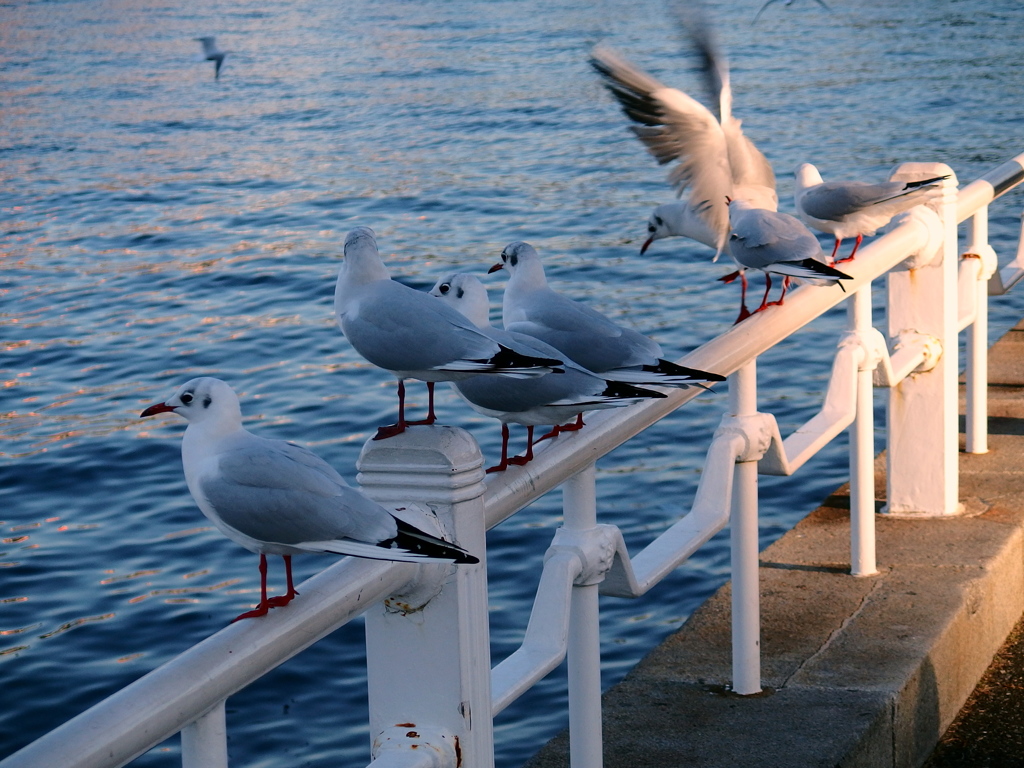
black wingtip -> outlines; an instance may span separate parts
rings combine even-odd
[[[905,187],[908,190],[922,187],[937,183],[950,178],[949,174],[918,181],[912,181],[906,182]]]
[[[552,368],[565,365],[563,361],[557,359],[534,357],[522,354],[500,344],[500,351],[488,361],[496,367],[505,368],[532,368],[545,367]]]
[[[462,548],[419,530],[410,524],[396,517],[398,532],[394,538],[378,544],[388,549],[391,544],[395,544],[402,549],[432,558],[452,560],[457,564],[476,564],[480,562],[478,558],[472,555]]]
[[[644,371],[674,376],[685,376],[693,379],[695,383],[702,381],[718,382],[725,381],[726,377],[721,375],[679,365],[667,360],[659,359],[658,364],[650,366],[643,366]]]
[[[663,393],[647,389],[623,382],[617,381],[607,381],[602,396],[612,398],[664,398],[668,396]]]
[[[831,266],[812,258],[809,258],[799,262],[799,266],[812,271],[823,277],[833,278],[837,280],[851,280],[855,278]]]

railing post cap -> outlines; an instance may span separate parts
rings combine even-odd
[[[889,177],[889,181],[917,181],[940,176],[950,177],[943,182],[943,186],[956,187],[958,183],[956,175],[952,168],[946,164],[935,162],[905,162],[894,167]]]
[[[363,475],[380,472],[441,473],[460,474],[482,468],[483,458],[477,443],[467,431],[457,427],[433,425],[412,427],[396,436],[380,441],[370,440],[364,445],[356,464],[358,471]]]

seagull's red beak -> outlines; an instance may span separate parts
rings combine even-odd
[[[148,407],[140,414],[140,418],[146,417],[165,412],[173,412],[175,408],[164,403],[158,403]]]
[[[652,235],[644,242],[642,246],[640,251],[640,255],[644,255],[646,251],[654,241],[655,239]]]
[[[504,262],[500,262],[492,266],[489,270],[487,274],[491,274],[504,268]]]

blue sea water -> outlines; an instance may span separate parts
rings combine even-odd
[[[714,281],[729,269],[693,242],[667,241],[638,256],[650,207],[672,198],[663,173],[648,157],[586,64],[589,45],[604,40],[667,83],[700,95],[700,80],[661,1],[365,0],[254,4],[235,0],[43,0],[0,4],[0,562],[0,757],[5,756],[211,634],[257,599],[256,558],[212,530],[188,496],[178,455],[184,424],[170,417],[140,422],[137,413],[195,375],[219,375],[238,389],[249,429],[310,446],[352,481],[357,452],[379,424],[394,421],[394,382],[356,356],[333,325],[331,297],[345,232],[356,225],[372,226],[395,277],[424,290],[446,271],[485,271],[506,243],[523,238],[538,246],[554,285],[656,338],[674,358],[731,327],[738,289]],[[792,168],[813,161],[827,178],[882,179],[898,161],[946,161],[965,183],[1024,149],[1023,7],[1017,0],[833,1],[831,15],[814,3],[773,4],[752,27],[759,0],[718,0],[711,8],[732,65],[736,113],[777,170],[783,210],[792,211]],[[361,765],[368,761],[363,634],[358,620],[287,663],[227,703],[231,764],[253,767]],[[724,408],[725,388],[719,386],[598,463],[600,519],[621,526],[634,552],[689,509],[707,444]],[[720,535],[643,601],[602,600],[604,683],[610,686],[727,578],[728,542]],[[559,494],[553,494],[490,532],[492,649],[498,661],[521,642],[545,548],[559,522]],[[844,315],[837,309],[762,358],[760,403],[789,431],[816,411]],[[779,536],[846,478],[845,444],[840,439],[794,478],[761,478],[763,543]],[[498,765],[517,766],[566,723],[564,672],[556,672],[501,715],[497,725]],[[441,420],[471,429],[489,458],[499,449],[499,428],[440,389]],[[991,239],[1004,264],[1016,247],[1022,195],[1015,191],[991,209]],[[1024,294],[993,301],[993,340],[1024,315]],[[192,38],[210,34],[230,52],[219,82]],[[135,761],[140,767],[177,765],[177,738]],[[303,579],[329,563],[312,557],[295,561]],[[423,388],[413,384],[413,404],[423,406]],[[496,305],[503,279],[490,279]]]

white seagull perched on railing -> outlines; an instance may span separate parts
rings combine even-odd
[[[729,204],[731,232],[728,244],[730,255],[740,267],[739,277],[742,281],[741,309],[737,323],[752,314],[746,309],[745,296],[747,285],[744,271],[748,268],[761,270],[765,274],[766,288],[761,304],[754,312],[763,311],[767,306],[782,305],[791,278],[800,278],[815,284],[837,284],[852,277],[818,260],[822,253],[818,239],[798,219],[787,214],[756,208],[743,201],[733,199]],[[768,303],[772,273],[784,276],[782,292],[778,301]]]
[[[844,181],[824,182],[817,168],[809,163],[802,163],[795,171],[796,184],[794,197],[798,217],[810,227],[833,235],[836,241],[831,255],[834,260],[842,239],[856,236],[855,245],[849,256],[836,263],[841,263],[853,259],[865,235],[874,235],[878,229],[888,224],[892,217],[917,205],[938,194],[941,182],[948,176],[940,176],[919,181],[870,183],[858,181]]]
[[[641,249],[642,254],[658,239],[683,235],[716,249],[715,259],[723,251],[730,228],[726,196],[774,212],[778,203],[772,166],[742,131],[741,122],[733,116],[728,64],[700,10],[679,8],[679,16],[685,30],[703,58],[706,85],[719,110],[718,118],[705,106],[682,91],[665,86],[606,47],[598,46],[592,52],[591,63],[634,126],[630,127],[660,164],[675,163],[668,177],[680,196],[689,191],[687,200],[657,206],[648,221],[648,237]]]
[[[502,424],[502,450],[500,462],[486,472],[503,471],[509,464],[522,465],[533,459],[534,426],[553,425],[552,430],[536,442],[582,427],[582,414],[588,411],[626,406],[650,398],[665,398],[663,393],[605,379],[570,361],[564,362],[564,374],[527,379],[515,379],[508,377],[478,376],[452,383],[456,391],[478,413],[498,419]],[[454,274],[440,278],[430,292],[460,312],[494,339],[508,346],[526,350],[539,357],[559,357],[559,351],[537,338],[493,327],[489,320],[489,303],[487,289],[477,277],[467,274]],[[509,422],[527,426],[528,438],[525,456],[508,458]],[[575,425],[563,426],[574,419]]]
[[[654,341],[636,331],[619,326],[600,313],[549,288],[539,255],[529,243],[518,241],[505,246],[501,254],[501,261],[490,268],[489,272],[505,269],[511,274],[503,296],[503,323],[506,330],[526,334],[545,342],[584,368],[604,378],[633,384],[684,387],[725,380],[723,376],[679,365],[663,359],[661,347]]]
[[[194,38],[196,41],[200,42],[203,48],[203,60],[208,61],[213,61],[215,64],[215,79],[219,79],[219,74],[224,60],[228,52],[220,50],[216,44],[216,38],[212,36]]]
[[[482,374],[493,375],[540,376],[559,370],[562,360],[525,354],[494,340],[459,313],[434,297],[394,281],[380,258],[374,233],[369,227],[358,227],[347,234],[344,247],[345,260],[338,273],[334,302],[335,315],[340,329],[357,353],[374,365],[392,373],[398,378],[399,418],[396,424],[380,428],[374,439],[383,439],[403,432],[408,424],[434,424],[434,382],[455,381]],[[428,418],[419,422],[405,422],[405,377],[427,382],[429,397]]]
[[[287,605],[296,594],[292,578],[291,555],[306,553],[327,553],[403,562],[446,561],[460,563],[478,563],[478,559],[459,547],[418,529],[354,489],[325,461],[308,450],[290,442],[260,437],[243,428],[239,400],[232,387],[217,378],[201,377],[182,384],[171,398],[144,409],[141,418],[171,411],[189,421],[182,443],[182,457],[187,485],[197,505],[222,533],[247,549],[260,555],[261,599],[256,609],[237,616],[236,620],[265,615],[270,608]],[[283,556],[286,567],[287,593],[267,599],[267,554]]]

